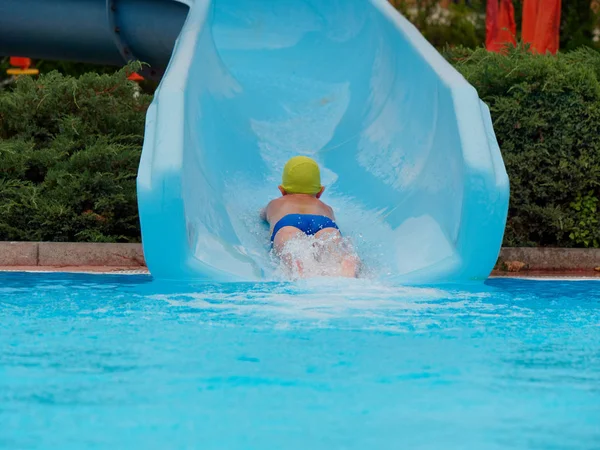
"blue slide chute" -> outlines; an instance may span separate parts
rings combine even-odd
[[[282,166],[289,157],[299,154],[311,156],[320,163],[327,188],[325,199],[335,208],[341,229],[352,238],[367,266],[375,275],[404,283],[429,283],[485,279],[498,257],[507,213],[509,184],[488,111],[474,90],[386,0],[217,0],[189,2],[190,10],[165,75],[148,114],[145,144],[137,182],[145,253],[151,271],[156,277],[219,280],[254,280],[274,277],[268,254],[268,231],[258,222],[258,209],[276,194]]]
[[[0,54],[117,64],[134,57],[152,64],[158,75],[169,64],[147,115],[145,142],[138,177],[138,196],[145,256],[152,274],[158,278],[184,278],[226,281],[272,279],[277,277],[269,252],[268,231],[258,218],[258,210],[276,195],[282,166],[289,157],[303,153],[318,160],[327,189],[323,199],[334,207],[340,227],[353,241],[370,274],[400,283],[421,284],[486,279],[500,250],[508,207],[509,184],[487,106],[481,102],[474,88],[385,0],[5,0],[0,3]]]

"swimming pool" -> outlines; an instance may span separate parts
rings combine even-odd
[[[588,449],[600,447],[600,283],[591,281],[568,282],[496,279],[478,287],[398,288],[361,280],[316,280],[300,283],[218,284],[174,284],[151,282],[147,276],[126,276],[1,273],[0,282],[0,448],[57,448],[348,449]]]

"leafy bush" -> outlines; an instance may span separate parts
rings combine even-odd
[[[390,0],[391,4],[413,23],[430,43],[439,49],[449,46],[461,46],[469,48],[477,48],[485,43],[485,20],[484,7],[479,1],[470,1],[468,5],[463,1],[449,4],[446,8],[440,6],[439,0]]]
[[[136,95],[135,85],[126,80],[126,70],[138,70],[131,67],[111,75],[86,74],[77,79],[54,72],[35,78],[21,78],[11,91],[0,91],[0,240],[103,241],[138,241],[140,237],[136,203],[135,180],[143,136],[145,113],[151,99],[147,94]],[[504,55],[455,47],[446,49],[446,56],[478,90],[481,97],[491,108],[494,125],[511,181],[511,198],[505,246],[572,246],[599,247],[600,237],[600,53],[586,49],[550,56],[532,55],[520,46]]]
[[[598,246],[600,235],[598,203],[600,196],[600,54],[590,49],[582,49],[553,56],[534,56],[521,46],[505,55],[489,53],[482,49],[474,51],[457,49],[447,51],[447,57],[478,91],[481,98],[490,106],[495,129],[511,182],[511,198],[505,245],[516,246]]]
[[[598,43],[594,41],[594,29],[600,25],[598,22],[598,16],[591,7],[589,0],[570,0],[562,2],[561,9],[560,40],[560,48],[565,51],[572,50],[584,46],[594,47],[598,50]]]
[[[90,73],[75,78],[54,72],[35,78],[22,76],[10,91],[0,91],[0,240],[95,241],[100,242],[111,241],[130,242],[139,241],[140,237],[135,190],[135,179],[143,137],[145,112],[151,100],[150,95],[138,94],[135,84],[126,79],[126,73],[139,68],[132,66],[110,75]]]

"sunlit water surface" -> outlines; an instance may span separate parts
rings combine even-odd
[[[368,280],[319,279],[292,283],[222,284],[178,284],[153,282],[147,276],[127,276],[0,273],[0,448],[41,448],[353,449],[600,449],[600,282],[492,280],[485,285],[420,288],[395,287]]]

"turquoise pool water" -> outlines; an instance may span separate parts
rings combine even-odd
[[[304,283],[224,284],[177,285],[153,282],[146,276],[126,276],[2,273],[0,277],[0,448],[81,448],[322,449],[600,449],[600,282],[494,280],[477,287],[400,288],[364,281],[318,280]]]

